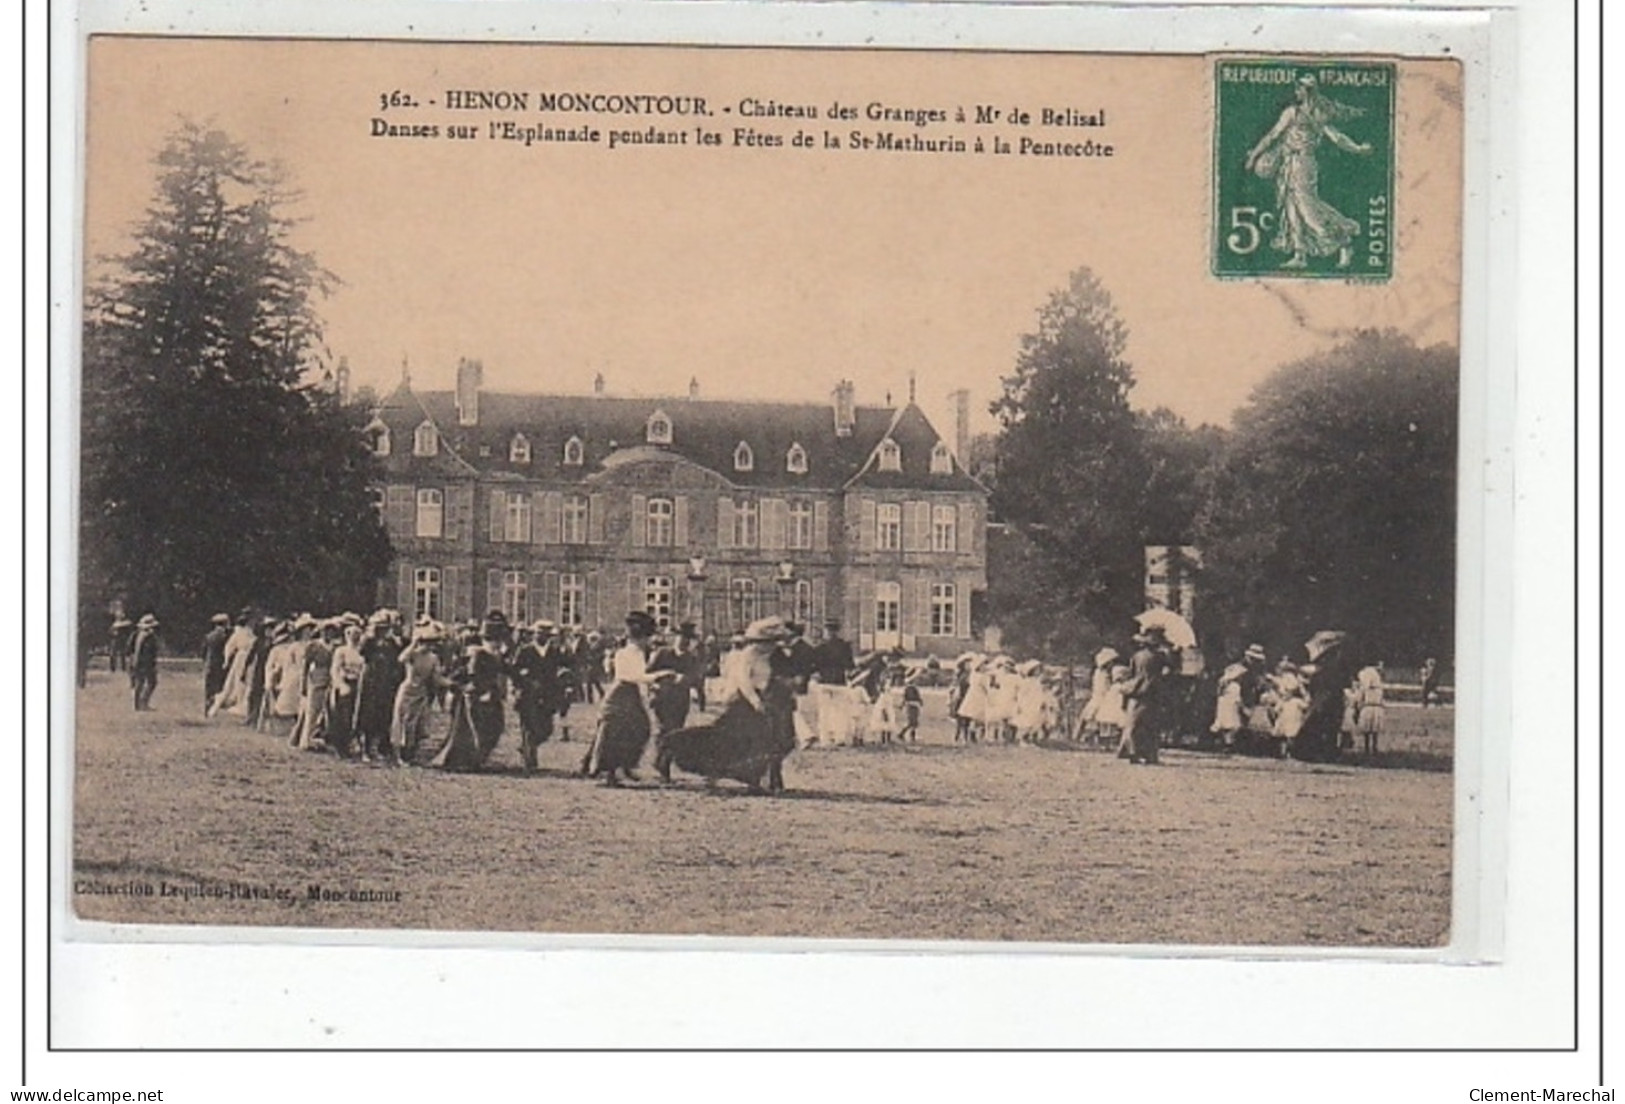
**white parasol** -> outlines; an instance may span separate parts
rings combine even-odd
[[[1138,614],[1135,619],[1142,629],[1157,627],[1161,628],[1170,645],[1180,649],[1196,648],[1197,640],[1196,635],[1189,622],[1176,612],[1163,608],[1153,608]]]

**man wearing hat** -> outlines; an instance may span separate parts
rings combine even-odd
[[[536,749],[552,736],[555,716],[563,704],[565,685],[563,675],[567,660],[557,639],[557,628],[551,620],[540,619],[531,626],[531,638],[518,645],[510,662],[515,700],[515,708],[519,721],[524,768],[528,773],[536,768]]]
[[[147,711],[151,709],[150,701],[157,684],[159,650],[157,636],[159,624],[155,616],[147,612],[136,624],[135,634],[130,644],[130,677],[135,711]]]
[[[695,682],[703,682],[703,668],[696,646],[696,632],[692,621],[680,624],[676,638],[655,648],[648,664],[650,672],[669,672],[672,676],[653,686],[650,692],[650,708],[655,724],[654,740],[656,749],[655,768],[663,778],[669,778],[670,764],[664,741],[666,735],[682,728],[687,722],[692,703]]]
[[[209,715],[211,705],[225,686],[227,673],[226,644],[231,634],[229,617],[224,613],[216,613],[211,619],[211,627],[201,642],[200,653],[204,666],[204,708],[205,716]]]
[[[1128,679],[1122,688],[1124,721],[1118,755],[1133,763],[1158,764],[1159,722],[1152,707],[1159,698],[1160,685],[1168,674],[1168,664],[1165,652],[1166,636],[1161,626],[1151,625],[1141,630],[1133,639],[1139,646],[1130,659]]]
[[[842,744],[849,739],[852,727],[851,700],[847,691],[848,679],[855,666],[855,658],[851,644],[842,638],[840,621],[831,618],[824,625],[824,638],[813,648],[811,658],[815,679],[808,689],[814,703],[813,710],[817,742],[827,745]]]

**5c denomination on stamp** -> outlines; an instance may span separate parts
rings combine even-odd
[[[1386,279],[1392,275],[1395,70],[1393,63],[1273,59],[1219,59],[1215,65],[1213,272],[1218,276]]]

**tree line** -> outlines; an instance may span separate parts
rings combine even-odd
[[[1213,659],[1232,655],[1254,640],[1282,653],[1323,627],[1349,632],[1363,655],[1409,665],[1431,655],[1448,664],[1452,656],[1455,594],[1458,352],[1447,346],[1420,347],[1395,331],[1359,331],[1328,351],[1275,368],[1255,389],[1228,426],[1190,425],[1169,409],[1137,410],[1128,402],[1135,378],[1126,356],[1128,332],[1100,281],[1085,267],[1039,309],[1037,329],[1025,336],[993,408],[999,430],[974,442],[968,464],[992,491],[993,512],[1005,529],[990,544],[990,590],[984,616],[1015,646],[1080,660],[1104,639],[1120,640],[1144,603],[1145,545],[1196,546],[1196,628]]]

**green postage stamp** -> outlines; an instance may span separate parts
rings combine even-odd
[[[1215,275],[1387,280],[1393,271],[1393,212],[1395,65],[1388,62],[1355,62],[1318,59],[1220,59],[1215,66],[1213,261]]]

